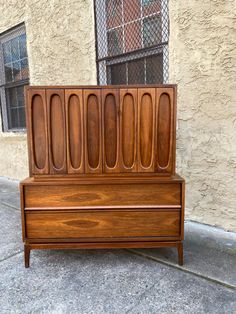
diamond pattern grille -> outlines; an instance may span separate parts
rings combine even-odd
[[[113,84],[159,84],[168,82],[168,43],[169,31],[168,8],[168,0],[95,0],[96,32],[97,61],[98,77],[98,81],[100,85]]]

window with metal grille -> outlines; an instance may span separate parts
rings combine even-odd
[[[24,130],[26,125],[25,118],[24,95],[24,86],[29,84],[29,76],[28,59],[26,45],[26,34],[24,25],[21,25],[1,34],[0,35],[0,100],[2,116],[3,128],[4,131]]]
[[[168,0],[95,0],[95,13],[96,21],[95,25],[96,31],[96,43],[98,83],[102,85],[111,84],[136,84],[167,83],[168,79],[168,43],[169,31],[168,8]]]

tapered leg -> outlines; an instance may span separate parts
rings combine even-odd
[[[30,249],[29,245],[25,244],[24,247],[24,254],[25,268],[28,268],[30,263]]]
[[[183,264],[183,243],[181,242],[180,244],[179,242],[177,248],[178,252],[178,263],[181,267]]]

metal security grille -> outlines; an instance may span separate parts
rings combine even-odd
[[[21,25],[10,30],[4,33],[0,34],[0,102],[2,115],[3,129],[5,131],[14,131],[24,130],[26,125],[25,118],[24,93],[24,86],[29,83],[29,74],[28,59],[26,45],[26,33],[24,24]]]
[[[168,0],[95,0],[96,32],[97,65],[98,77],[98,83],[102,85],[111,84],[138,84],[167,83],[168,79],[168,43],[169,31],[168,8]]]

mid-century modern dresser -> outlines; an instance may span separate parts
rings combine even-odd
[[[102,248],[141,248],[174,247],[178,249],[179,264],[183,265],[184,211],[184,180],[175,173],[176,137],[176,85],[137,85],[135,86],[30,86],[25,88],[29,167],[30,177],[20,183],[22,216],[22,225],[25,256],[25,267],[29,267],[30,250],[35,249]]]

